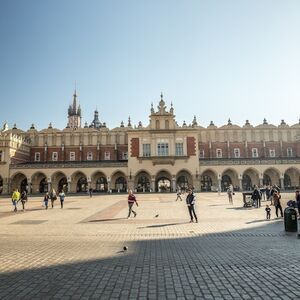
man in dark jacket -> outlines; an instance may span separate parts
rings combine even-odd
[[[188,207],[189,212],[191,219],[190,223],[191,222],[193,222],[195,217],[196,224],[197,222],[198,224],[198,220],[195,211],[194,207],[195,201],[195,196],[191,189],[189,189],[188,192],[188,194],[186,198],[186,203]]]
[[[254,186],[254,190],[251,197],[254,202],[256,203],[256,207],[258,208],[261,207],[261,195],[260,191],[256,185]]]
[[[296,192],[296,196],[295,199],[296,197],[296,202],[298,210],[298,216],[300,220],[300,192],[298,189]]]

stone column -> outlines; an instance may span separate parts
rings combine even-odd
[[[285,190],[284,183],[284,178],[282,175],[280,178],[281,188],[281,190]]]
[[[9,194],[11,193],[10,188],[10,179],[8,178],[3,178],[3,187],[2,194]]]
[[[243,190],[242,178],[240,178],[239,181],[239,185],[240,191],[244,191]]]
[[[152,178],[151,181],[151,188],[152,192],[155,192],[155,179]]]
[[[51,178],[48,178],[47,183],[48,181],[48,192],[52,191],[51,190]]]
[[[27,193],[30,194],[31,194],[32,190],[31,192],[31,178],[27,178]]]
[[[175,192],[176,190],[176,175],[172,175],[172,188],[171,193],[172,191]]]
[[[263,178],[259,178],[259,185],[262,186],[263,186]]]
[[[71,177],[68,177],[67,180],[68,189],[68,193],[72,192],[71,191]]]
[[[221,178],[219,178],[218,181],[218,191],[221,192]],[[219,176],[220,176],[220,175],[219,174]]]
[[[108,175],[107,180],[107,192],[110,193],[110,189],[111,189],[110,185],[111,181],[110,182],[110,178]]]

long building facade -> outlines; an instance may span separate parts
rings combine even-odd
[[[196,191],[210,191],[225,190],[231,183],[236,190],[250,190],[254,185],[277,184],[284,190],[294,189],[300,186],[300,123],[290,126],[283,121],[277,126],[269,124],[265,119],[261,125],[252,126],[247,119],[243,126],[234,125],[229,119],[227,125],[216,127],[213,122],[206,128],[199,126],[195,116],[191,124],[177,125],[173,106],[167,107],[162,94],[156,110],[151,104],[149,123],[144,126],[141,122],[133,127],[129,117],[127,126],[122,121],[119,127],[112,129],[107,128],[105,122],[100,122],[98,111],[95,111],[94,118],[90,125],[81,123],[81,111],[75,91],[72,104],[68,110],[68,124],[64,130],[54,129],[50,123],[48,128],[38,131],[33,124],[26,132],[14,126],[10,130],[6,122],[0,132],[0,194],[10,194],[14,188],[25,189],[31,194],[41,194],[53,188],[73,193],[85,192],[91,188],[96,192],[126,192],[129,188],[139,192],[174,192],[178,188],[193,186]]]

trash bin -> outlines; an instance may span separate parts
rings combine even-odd
[[[287,207],[284,211],[284,219],[285,231],[288,232],[297,232],[297,215],[296,210],[292,207]]]

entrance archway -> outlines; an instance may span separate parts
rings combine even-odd
[[[76,192],[80,193],[81,192],[87,192],[88,188],[88,184],[87,179],[86,177],[80,177],[77,181],[77,185]]]
[[[178,173],[176,177],[177,178],[176,183],[176,187],[182,191],[186,191],[189,187],[193,187],[192,177],[190,173],[187,171],[183,170],[179,172]]]
[[[204,192],[211,191],[217,191],[218,189],[218,184],[217,173],[212,170],[206,170],[201,174],[200,181],[201,187],[201,191],[206,191]]]
[[[157,174],[155,184],[157,193],[158,192],[171,192],[172,188],[171,187],[171,174],[166,171],[161,171]]]
[[[286,170],[284,174],[284,188],[287,190],[294,190],[300,187],[300,172],[298,169],[294,168],[290,168]]]
[[[39,183],[39,193],[44,193],[48,192],[48,184],[46,178],[43,178]]]
[[[274,168],[270,168],[266,170],[265,171],[263,175],[263,183],[266,185],[277,185],[281,187],[279,171]]]
[[[118,192],[127,192],[127,181],[126,177],[124,173],[120,171],[117,171],[111,176],[113,191]]]
[[[48,187],[47,178],[45,174],[41,172],[37,172],[32,175],[31,180],[33,193],[44,193],[48,192]]]
[[[108,191],[108,187],[107,176],[102,172],[98,171],[92,175],[92,180],[91,185],[94,190],[94,191],[103,193]]]
[[[56,191],[61,192],[63,190],[65,193],[68,192],[68,185],[67,178],[65,174],[61,172],[57,172],[52,175],[52,186]]]
[[[21,191],[26,190],[26,189],[28,185],[27,181],[27,177],[22,173],[18,173],[14,175],[11,180],[11,191],[18,189],[21,193]]]
[[[150,192],[150,176],[147,172],[143,171],[142,171],[135,176],[136,178],[135,183],[137,193],[138,192]]]
[[[259,186],[259,175],[258,171],[252,168],[245,170],[242,177],[242,186],[243,190],[247,191],[248,190],[252,190],[254,186],[255,185]]]
[[[225,171],[224,171],[222,175],[221,186],[222,191],[227,191],[228,188],[230,184],[232,184],[234,189],[235,190],[239,190],[239,186],[238,175],[235,170],[229,169]]]

